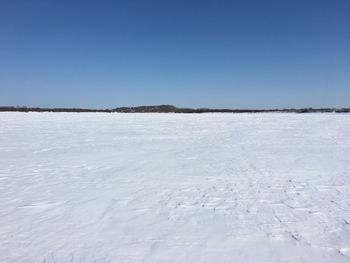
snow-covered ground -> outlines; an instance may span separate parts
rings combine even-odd
[[[313,262],[350,262],[350,114],[195,114],[191,115],[173,114],[40,113],[0,113],[0,262],[218,262]]]

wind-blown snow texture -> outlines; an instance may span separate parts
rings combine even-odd
[[[212,114],[192,115],[170,114],[40,113],[0,113],[0,262],[241,262],[350,262],[350,114]]]

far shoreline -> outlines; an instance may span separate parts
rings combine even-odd
[[[65,112],[88,113],[156,113],[184,113],[188,114],[211,113],[277,113],[350,113],[350,108],[299,108],[277,109],[222,109],[200,108],[180,108],[170,105],[160,105],[158,106],[148,106],[126,107],[120,107],[112,109],[100,109],[78,108],[43,108],[39,107],[13,106],[0,106],[0,112]]]

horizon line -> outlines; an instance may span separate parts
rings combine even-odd
[[[177,107],[173,105],[163,104],[159,105],[152,105],[130,106],[126,106],[111,108],[92,108],[70,107],[39,107],[17,106],[0,106],[0,112],[106,112],[113,113],[113,112],[126,113],[194,113],[241,113],[278,112],[294,112],[299,113],[322,112],[350,112],[350,107],[319,107],[315,108],[311,107],[293,108],[259,108],[255,109],[251,108],[207,108],[203,107],[199,108],[181,107]]]

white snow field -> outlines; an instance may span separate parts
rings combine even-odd
[[[210,262],[313,262],[350,262],[350,114],[289,114],[285,113],[255,114],[144,114],[72,113],[0,113],[0,262]]]

